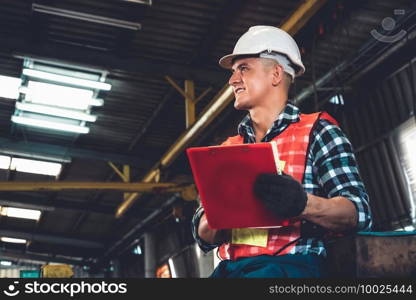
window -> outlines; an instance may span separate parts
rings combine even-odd
[[[410,215],[414,224],[416,223],[416,205],[415,201],[416,197],[416,157],[415,153],[416,145],[416,123],[413,117],[399,127],[398,135],[398,139],[396,141],[398,147],[399,153],[399,157],[401,165],[403,169],[406,180],[408,184],[408,192],[410,211]]]
[[[330,98],[329,102],[336,105],[344,105],[344,100],[342,94],[337,94],[335,95],[331,98]]]

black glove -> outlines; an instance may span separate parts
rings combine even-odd
[[[254,183],[254,194],[263,202],[265,206],[277,216],[287,218],[298,216],[305,208],[307,201],[307,195],[301,184],[294,179],[289,175],[285,174],[281,175],[264,173],[258,175]]]

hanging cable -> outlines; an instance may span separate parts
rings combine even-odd
[[[299,237],[289,242],[283,246],[272,255],[275,256],[279,255],[279,254],[290,246],[299,241],[302,237]]]

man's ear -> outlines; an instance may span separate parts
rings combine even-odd
[[[283,67],[279,64],[275,64],[273,67],[272,80],[272,84],[273,86],[277,86],[282,83],[282,82],[284,78],[284,72]]]

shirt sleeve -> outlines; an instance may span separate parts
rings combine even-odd
[[[322,187],[325,194],[329,197],[342,196],[350,200],[355,206],[358,216],[358,220],[355,231],[371,231],[372,219],[369,203],[369,198],[364,185],[361,179],[351,143],[339,127],[324,119],[320,119],[316,125],[312,138],[313,138],[309,153],[312,157],[313,163],[313,173],[317,175],[318,184]]]
[[[191,224],[192,228],[192,234],[196,242],[200,248],[204,253],[206,253],[217,247],[218,247],[222,244],[221,243],[217,244],[211,244],[206,242],[202,239],[199,237],[198,232],[199,223],[201,218],[204,213],[204,209],[201,205],[195,212],[194,216],[193,216]]]

